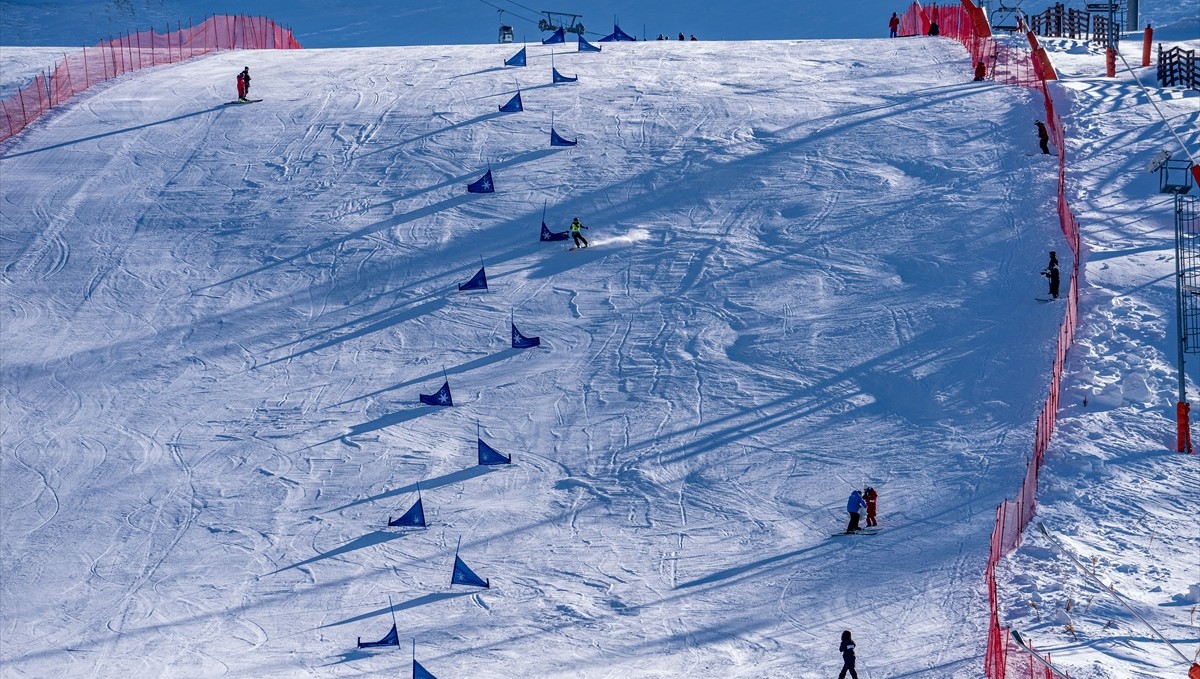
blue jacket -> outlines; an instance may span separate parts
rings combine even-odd
[[[854,490],[851,494],[848,501],[847,510],[850,513],[858,513],[862,509],[866,507],[866,503],[861,496],[860,491]]]

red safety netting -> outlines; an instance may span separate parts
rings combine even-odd
[[[1031,87],[1039,87],[1043,81],[1036,60],[1032,59],[1029,50],[993,38],[980,24],[981,19],[986,25],[986,19],[978,8],[968,8],[962,4],[921,6],[919,2],[913,2],[902,18],[900,32],[901,36],[915,36],[928,35],[932,23],[937,22],[940,36],[956,40],[965,46],[970,54],[972,68],[981,61],[987,66],[987,79],[1003,84]]]
[[[1048,132],[1058,152],[1057,207],[1062,232],[1074,254],[1065,314],[1058,333],[1056,349],[1050,375],[1049,393],[1036,421],[1034,448],[1017,499],[1005,501],[998,507],[985,575],[989,601],[989,626],[985,660],[985,674],[990,679],[1024,678],[1035,679],[1053,679],[1052,672],[1027,653],[1010,653],[1009,630],[1000,624],[995,569],[1000,560],[1019,546],[1022,533],[1028,526],[1035,512],[1038,477],[1055,427],[1063,369],[1078,321],[1078,287],[1080,236],[1078,224],[1070,209],[1065,192],[1066,163],[1064,130],[1061,118],[1057,114],[1045,82],[1056,78],[1052,68],[1037,47],[1036,38],[1030,38],[1031,51],[1001,43],[992,37],[985,13],[969,0],[961,0],[961,4],[946,6],[912,4],[901,19],[901,33],[908,36],[928,35],[931,25],[937,22],[939,35],[957,40],[965,46],[975,64],[982,60],[988,65],[991,79],[1004,84],[1039,88],[1044,98]]]
[[[152,66],[174,63],[222,49],[301,49],[300,45],[290,30],[265,17],[235,16],[212,16],[197,26],[177,27],[164,33],[148,30],[109,40],[67,56],[48,73],[38,74],[31,83],[0,104],[0,141],[10,138],[51,108],[96,84],[128,72]]]

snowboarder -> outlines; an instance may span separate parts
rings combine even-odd
[[[1047,267],[1041,272],[1043,276],[1047,278],[1049,282],[1049,288],[1048,293],[1052,299],[1058,299],[1059,295],[1060,281],[1060,275],[1056,253],[1055,251],[1049,251],[1049,261]]]
[[[244,68],[244,70],[237,75],[237,82],[238,100],[246,103],[251,79],[248,66]]]
[[[931,21],[928,33],[929,36],[940,36],[940,30],[938,25],[936,21]]]
[[[587,229],[587,227],[581,223],[578,217],[574,217],[570,225],[570,230],[576,249],[588,247],[588,241],[581,235],[581,229]]]
[[[684,35],[681,31],[678,35],[678,40],[680,41],[684,41],[685,39]]]
[[[1046,126],[1042,121],[1038,120],[1035,123],[1037,130],[1040,147],[1044,155],[1045,154],[1050,154],[1050,151],[1048,147],[1049,135]]]
[[[697,39],[695,35],[694,34],[690,34],[689,41],[697,41]]]
[[[860,531],[859,523],[860,521],[860,513],[863,508],[867,506],[859,490],[855,489],[852,492],[848,500],[847,506],[847,510],[850,516],[849,522],[846,533],[854,533]]]
[[[900,24],[900,20],[897,15],[894,11],[888,23],[891,38],[896,38],[898,34],[898,29]]]
[[[975,66],[974,75],[974,80],[976,82],[985,80],[987,73],[987,68],[984,61],[980,60]]]
[[[855,653],[855,645],[850,630],[843,630],[841,637],[841,641],[839,650],[842,654],[843,660],[843,666],[839,675],[839,679],[845,679],[848,672],[852,679],[859,679],[855,667],[856,658]]]
[[[872,487],[868,486],[863,492],[863,499],[866,504],[867,513],[866,518],[866,527],[877,527],[876,515],[877,507],[877,499],[878,495],[876,490]]]

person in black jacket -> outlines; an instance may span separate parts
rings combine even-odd
[[[1049,288],[1048,293],[1054,299],[1059,298],[1060,278],[1058,263],[1055,251],[1049,251],[1049,262],[1046,268],[1042,271],[1042,275],[1049,279]]]
[[[1045,154],[1050,154],[1050,151],[1048,147],[1049,137],[1048,131],[1045,125],[1042,121],[1035,121],[1040,147],[1044,155]]]
[[[844,630],[841,636],[840,651],[843,657],[843,666],[839,675],[839,679],[845,679],[848,672],[852,679],[859,679],[855,667],[856,658],[855,653],[855,646],[850,630]]]

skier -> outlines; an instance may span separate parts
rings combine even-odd
[[[843,657],[843,666],[839,675],[839,679],[845,679],[848,672],[852,679],[859,679],[855,667],[856,658],[855,653],[855,645],[850,630],[843,630],[841,637],[841,641],[839,649]]]
[[[689,41],[697,41],[697,39],[695,35],[694,34],[690,34]]]
[[[866,504],[867,513],[866,522],[866,527],[877,527],[876,515],[877,507],[877,499],[878,495],[876,491],[873,487],[868,486],[863,493],[863,498]]]
[[[581,235],[581,229],[586,229],[588,228],[579,221],[578,217],[575,217],[570,225],[570,232],[575,244],[575,249],[588,247],[588,241]]]
[[[897,13],[893,12],[888,24],[891,38],[896,38],[898,34],[898,30],[900,23]]]
[[[1048,278],[1049,284],[1049,288],[1048,293],[1052,299],[1059,299],[1060,275],[1058,263],[1055,251],[1049,251],[1049,262],[1046,268],[1041,272],[1044,277]]]
[[[859,490],[854,489],[848,499],[847,510],[850,515],[849,523],[846,532],[847,534],[859,532],[861,530],[859,526],[860,517],[860,513],[863,508],[867,506]]]
[[[238,100],[242,102],[246,102],[251,79],[248,66],[244,68],[244,70],[237,75],[237,82]]]
[[[938,25],[936,21],[931,21],[928,33],[929,36],[940,36],[940,30]]]
[[[684,35],[681,31],[678,35],[678,40],[680,41],[684,41],[685,39]]]
[[[1048,147],[1049,135],[1045,124],[1040,120],[1035,122],[1037,129],[1038,136],[1040,147],[1044,155],[1045,154],[1050,154],[1050,151]]]
[[[977,64],[974,71],[974,82],[982,81],[986,78],[987,70],[985,62],[981,60]]]

